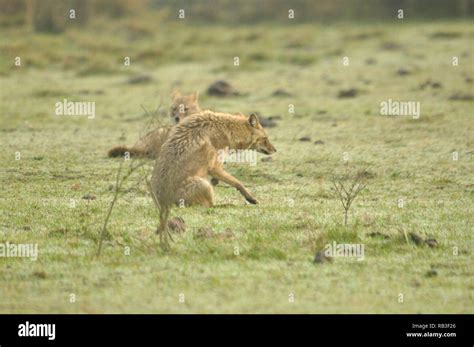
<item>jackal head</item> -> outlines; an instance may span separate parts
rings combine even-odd
[[[248,119],[248,122],[251,133],[251,142],[250,149],[254,149],[258,152],[265,154],[270,155],[276,152],[275,148],[270,142],[267,135],[260,122],[256,114],[251,114]]]
[[[171,118],[174,123],[179,123],[183,119],[193,114],[201,111],[199,107],[198,100],[198,92],[195,92],[189,95],[182,95],[178,92],[174,92],[172,96],[172,103],[170,113]]]

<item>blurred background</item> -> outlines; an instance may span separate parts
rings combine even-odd
[[[219,53],[234,55],[240,48],[240,55],[247,57],[246,62],[256,62],[272,59],[304,65],[309,65],[318,59],[318,51],[307,54],[315,37],[315,27],[309,30],[295,30],[287,46],[293,52],[290,57],[281,50],[277,52],[271,34],[255,28],[245,31],[245,27],[276,28],[282,31],[285,25],[307,25],[322,26],[340,23],[367,25],[371,23],[396,24],[398,9],[404,9],[404,20],[414,22],[466,20],[473,17],[474,0],[298,0],[289,2],[284,0],[251,1],[245,0],[14,0],[0,0],[0,50],[0,74],[9,74],[12,58],[23,55],[26,68],[35,67],[59,67],[66,70],[70,68],[76,69],[79,75],[102,73],[126,72],[116,66],[123,59],[116,54],[133,49],[134,61],[146,67],[155,66],[166,62],[208,60],[210,46],[213,52],[217,45],[232,43],[234,47],[219,47]],[[206,31],[206,26],[226,26],[222,29]],[[238,28],[246,33],[233,35],[231,27]],[[294,21],[287,19],[290,7],[294,12]],[[368,37],[381,35],[377,32],[373,34],[362,33]],[[69,18],[70,9],[74,9],[74,18]],[[43,50],[44,45],[55,48]],[[337,54],[340,50],[335,49],[333,53]],[[274,39],[279,40],[278,34]]]
[[[185,9],[188,20],[194,22],[250,23],[266,21],[274,21],[287,22],[286,11],[290,7],[297,13],[298,21],[371,20],[385,20],[393,18],[393,13],[398,9],[404,9],[407,14],[407,19],[434,19],[473,16],[473,0],[314,0],[297,0],[293,1],[283,0],[252,1],[246,0],[67,0],[63,1],[51,0],[0,0],[1,20],[2,25],[19,25],[32,24],[35,30],[46,32],[60,32],[65,29],[64,18],[61,14],[65,8],[75,8],[79,13],[76,23],[85,24],[90,18],[91,14],[112,18],[137,15],[150,10],[160,11],[163,15],[162,19],[174,19],[178,9]]]

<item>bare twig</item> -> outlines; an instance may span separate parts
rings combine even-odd
[[[345,185],[342,178],[337,178],[334,176],[332,180],[332,183],[335,190],[335,194],[339,199],[341,203],[344,210],[344,224],[346,227],[348,220],[348,214],[351,206],[353,202],[360,192],[366,188],[366,183],[364,177],[360,174],[356,174],[352,179],[350,183],[350,187]]]
[[[160,240],[160,244],[163,250],[169,250],[170,248],[169,240],[173,241],[174,243],[174,240],[171,234],[168,229],[169,228],[164,228],[159,234]],[[150,181],[149,180],[146,175],[146,173],[144,173],[144,178],[147,184],[149,190],[152,196],[152,198],[158,210],[160,210],[160,207],[159,202],[155,194]]]
[[[107,227],[114,207],[117,201],[123,185],[126,180],[138,169],[144,166],[146,163],[146,159],[137,159],[133,158],[130,162],[129,170],[122,176],[123,166],[123,162],[121,160],[117,173],[114,190],[114,194],[101,230],[99,236],[99,240],[97,250],[95,254],[98,257],[101,253],[103,247],[103,243],[107,235]],[[161,122],[157,117],[162,105],[162,99],[160,96],[160,101],[155,111],[151,113],[142,105],[140,105],[150,120],[145,129],[145,132],[149,130],[151,124],[157,127],[161,126]],[[169,249],[169,245],[168,238],[170,238],[172,242],[173,240],[168,230],[166,230],[166,234],[160,234],[160,243],[164,249]],[[145,173],[144,177],[148,187],[151,191],[153,200],[159,209],[159,205],[150,183]]]
[[[158,116],[162,106],[162,99],[160,96],[160,100],[155,110],[153,113],[149,112],[141,103],[140,107],[144,110],[145,114],[149,117],[149,120],[147,124],[144,129],[144,133],[150,131],[150,129],[154,129],[163,126],[162,121]]]
[[[103,226],[99,235],[99,242],[96,254],[97,258],[101,254],[103,243],[107,235],[107,226],[113,209],[117,200],[123,184],[132,174],[132,173],[145,164],[145,161],[141,160],[134,166],[134,160],[132,160],[128,172],[122,177],[121,177],[123,166],[124,161],[121,161],[118,169],[116,178],[115,182],[115,186],[113,198],[109,207]]]

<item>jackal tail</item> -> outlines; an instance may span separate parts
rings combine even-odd
[[[108,155],[110,157],[123,157],[128,152],[130,157],[141,157],[146,156],[146,152],[142,149],[140,149],[132,147],[131,148],[124,146],[117,146],[109,150]]]

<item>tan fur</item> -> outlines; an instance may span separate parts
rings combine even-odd
[[[249,118],[241,114],[235,115],[204,111],[187,118],[174,127],[170,132],[166,141],[162,146],[160,155],[156,161],[151,181],[153,194],[160,208],[160,231],[166,227],[166,222],[172,205],[183,203],[187,205],[197,204],[209,207],[214,205],[214,194],[212,185],[207,181],[209,176],[224,182],[236,188],[245,198],[249,202],[254,204],[258,202],[242,183],[224,170],[222,163],[218,159],[219,150],[238,150],[253,149],[265,154],[273,154],[276,150],[269,141],[265,132],[259,121],[257,116],[252,114]]]
[[[131,147],[123,146],[117,146],[108,151],[108,157],[117,157],[124,156],[127,151],[131,157],[146,157],[154,159],[158,156],[161,146],[165,142],[171,128],[171,126],[167,127],[159,127],[149,132],[141,138]],[[189,95],[182,95],[178,92],[174,92],[172,96],[172,104],[170,110],[170,116],[173,123],[179,123],[180,121],[193,114],[201,112],[198,102],[198,93],[196,92]]]

